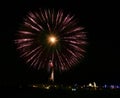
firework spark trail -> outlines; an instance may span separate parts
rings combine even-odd
[[[86,43],[87,45],[86,38],[86,32],[82,31],[84,30],[84,28],[78,25],[78,21],[76,20],[74,15],[66,14],[61,10],[55,12],[55,10],[45,10],[39,9],[38,11],[34,12],[29,12],[24,19],[24,21],[18,32],[17,37],[15,40],[15,44],[17,44],[17,48],[20,52],[22,57],[25,59],[26,63],[28,63],[32,65],[30,66],[38,69],[42,68],[46,68],[46,70],[49,66],[48,65],[49,60],[52,60],[55,68],[56,69],[60,71],[70,70],[69,69],[73,66],[79,62],[80,62],[83,57],[84,57],[85,49]],[[52,39],[49,38],[52,36]]]
[[[33,35],[33,33],[32,32],[24,31],[19,31],[19,33],[24,34]]]
[[[33,44],[29,42],[29,43],[22,45],[21,45],[16,49],[24,48],[32,45]]]

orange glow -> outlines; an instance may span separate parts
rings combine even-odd
[[[51,44],[55,44],[57,41],[57,40],[56,36],[52,35],[51,34],[48,38],[48,42]]]

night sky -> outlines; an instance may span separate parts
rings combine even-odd
[[[75,14],[78,19],[79,19],[82,26],[86,27],[87,35],[88,39],[88,45],[86,49],[87,51],[84,60],[79,64],[71,70],[63,73],[56,73],[55,77],[55,81],[57,82],[64,83],[73,83],[78,82],[82,84],[94,81],[101,83],[120,83],[120,68],[119,70],[120,62],[120,58],[119,27],[118,17],[119,12],[117,6],[112,2],[104,2],[104,0],[99,2],[98,1],[76,0],[61,0],[59,1],[57,0],[53,2],[50,0],[22,0],[11,2],[9,2],[5,1],[0,3],[0,57],[0,85],[14,85],[22,83],[44,82],[48,81],[47,80],[48,73],[42,70],[38,71],[33,69],[28,69],[28,65],[24,63],[24,61],[20,58],[15,46],[14,41],[15,35],[23,18],[27,13],[28,11],[33,10],[40,8],[47,8],[62,9],[68,12],[71,12]]]

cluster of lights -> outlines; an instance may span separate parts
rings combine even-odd
[[[60,85],[43,85],[45,84],[37,85],[32,85],[33,88],[42,88],[48,90],[53,88],[56,89],[63,89],[70,90],[74,92],[80,89],[84,89],[88,90],[93,89],[91,90],[96,90],[109,89],[120,89],[120,85],[108,85],[106,84],[102,86],[97,86],[95,82],[91,83],[87,84],[89,85],[82,85],[84,86],[76,85],[77,84],[73,85],[66,86]]]
[[[120,89],[120,85],[112,85],[114,84],[110,85],[105,84],[103,87],[103,88],[108,89],[106,88],[111,89]]]

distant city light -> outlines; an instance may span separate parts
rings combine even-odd
[[[107,85],[105,83],[104,88],[107,88]]]
[[[33,85],[34,88],[37,88],[39,86]]]
[[[50,86],[48,86],[46,87],[44,88],[48,90],[50,89]]]
[[[76,88],[72,88],[72,91],[76,91]]]

